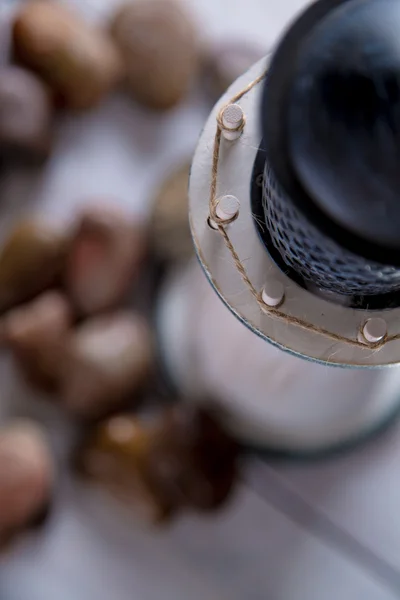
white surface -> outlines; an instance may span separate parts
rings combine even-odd
[[[329,519],[397,572],[398,580],[398,596],[400,596],[400,484],[398,474],[398,468],[400,452],[400,427],[398,423],[394,428],[368,445],[355,451],[349,455],[309,465],[305,468],[298,465],[287,465],[276,469],[276,479],[284,483],[287,489],[297,494]]]
[[[275,478],[274,473],[255,470],[254,479],[275,494],[278,500],[272,508],[251,492],[243,490],[229,511],[212,520],[186,518],[168,532],[158,534],[136,527],[94,495],[69,482],[64,482],[58,490],[54,515],[41,536],[27,539],[0,561],[0,600],[7,600],[248,600],[392,600],[399,597],[400,591],[353,554],[350,558],[342,544],[334,544],[325,532],[315,535],[312,516],[301,525],[295,525],[297,503],[288,495],[279,497],[282,477],[290,476],[315,505],[325,498],[324,509],[357,538],[366,541],[396,568],[400,566],[398,459],[400,432],[395,431],[392,443],[382,442],[385,448],[373,446],[347,460],[332,463],[326,466],[296,468]],[[145,217],[152,192],[169,168],[191,153],[207,112],[203,104],[195,98],[168,116],[153,117],[124,99],[114,98],[93,113],[81,118],[66,117],[62,120],[56,154],[41,178],[25,173],[11,178],[4,209],[13,209],[2,216],[2,226],[28,209],[48,212],[50,216],[69,218],[74,206],[87,196],[111,194],[133,212]],[[207,34],[212,40],[222,35],[245,35],[268,46],[292,14],[306,3],[302,0],[238,0],[233,11],[227,12],[232,0],[193,0],[192,4],[203,19]],[[53,443],[61,457],[65,450],[65,425],[57,411],[49,411],[47,405],[28,397],[26,390],[17,384],[7,360],[0,363],[2,413],[33,413],[51,426]],[[94,11],[100,17],[109,0],[72,1],[90,15]],[[21,199],[16,201],[15,190]]]
[[[248,600],[336,600],[340,598],[359,600],[393,600],[399,596],[357,563],[349,560],[327,542],[319,539],[291,521],[252,492],[242,488],[232,504],[219,518],[210,519],[188,518],[181,520],[168,530],[155,533],[147,531],[124,516],[112,514],[113,506],[104,504],[93,494],[64,487],[57,511],[39,547],[29,540],[19,549],[18,556],[5,560],[0,583],[1,600],[68,600],[109,600],[110,596],[118,600]],[[19,585],[26,594],[17,593],[16,582],[21,572],[25,575]]]

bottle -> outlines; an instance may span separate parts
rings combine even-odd
[[[158,331],[164,363],[173,383],[193,401],[213,398],[226,424],[245,444],[285,453],[312,454],[338,449],[364,439],[393,419],[400,407],[400,348],[398,337],[400,309],[400,253],[395,231],[400,218],[396,165],[400,98],[400,47],[394,34],[400,15],[395,0],[322,0],[309,7],[287,30],[268,63],[264,58],[233,84],[215,107],[202,133],[192,166],[189,194],[191,227],[199,262],[171,274],[161,295],[157,313]]]

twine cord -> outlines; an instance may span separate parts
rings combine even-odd
[[[262,299],[262,292],[258,291],[252,283],[225,227],[237,219],[238,213],[228,220],[220,219],[216,213],[219,201],[217,195],[218,173],[223,125],[222,120],[222,114],[226,104],[217,115],[217,126],[214,140],[209,205],[209,214],[223,238],[224,242],[230,253],[236,268],[246,286],[263,312],[269,316],[304,330],[324,336],[334,341],[343,343],[358,347],[379,350],[386,344],[400,339],[400,334],[388,335],[376,343],[364,342],[338,334],[327,329],[313,324],[303,319],[285,313],[278,307],[269,307]],[[265,78],[265,72],[232,98],[228,104],[236,103],[242,98]],[[245,118],[236,130],[241,131],[245,125]],[[365,340],[361,327],[359,331]]]

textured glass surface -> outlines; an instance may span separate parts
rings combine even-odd
[[[373,295],[393,292],[400,289],[400,269],[395,267],[369,261],[346,250],[325,236],[304,217],[285,193],[277,181],[270,167],[267,162],[264,173],[263,196],[263,204],[267,226],[273,243],[286,264],[292,268],[305,279],[324,289],[341,294],[349,295],[358,294]]]

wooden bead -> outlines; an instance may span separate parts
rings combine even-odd
[[[194,24],[182,5],[172,0],[138,0],[122,6],[116,14],[111,26],[111,31],[124,56],[128,88],[136,100],[148,107],[156,109],[168,109],[180,102],[187,93],[198,68],[197,36]]]
[[[61,391],[61,403],[74,414],[85,419],[96,418],[117,410],[128,401],[134,400],[134,395],[138,390],[149,372],[153,359],[151,333],[145,321],[134,313],[122,312],[94,317],[86,321],[70,335],[64,360]]]
[[[104,32],[91,26],[81,19],[79,15],[61,4],[51,0],[32,0],[22,6],[14,22],[13,33],[14,48],[17,58],[25,65],[37,71],[52,88],[56,94],[67,107],[80,109],[93,107],[112,89],[122,76],[122,62],[118,51],[111,40]]]

